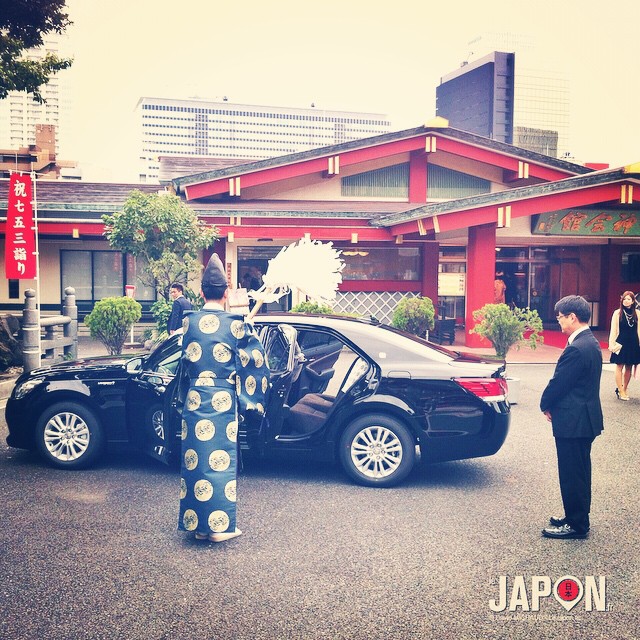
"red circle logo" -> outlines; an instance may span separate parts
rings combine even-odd
[[[558,597],[564,601],[569,602],[574,600],[580,596],[580,588],[578,584],[574,579],[566,578],[560,582],[557,586],[557,593]]]

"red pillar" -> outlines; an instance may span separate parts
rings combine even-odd
[[[465,337],[465,345],[472,348],[491,346],[486,340],[474,334],[468,332],[474,327],[473,312],[488,303],[493,303],[494,297],[495,262],[496,234],[496,223],[469,227],[468,232],[466,290]]]
[[[438,276],[439,254],[439,242],[429,242],[423,244],[422,257],[422,277],[421,296],[428,297],[433,301],[437,316],[438,296]]]
[[[409,203],[426,203],[427,195],[427,154],[423,151],[413,151],[410,153],[409,172]]]

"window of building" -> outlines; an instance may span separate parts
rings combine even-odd
[[[127,285],[132,285],[136,286],[135,297],[138,301],[147,301],[152,302],[156,300],[156,290],[153,282],[151,284],[151,278],[146,272],[146,261],[141,257],[136,258],[127,253],[125,268],[125,281]]]
[[[70,286],[75,289],[77,302],[93,303],[107,297],[117,297],[125,295],[125,284],[132,284],[136,286],[135,298],[139,301],[146,301],[150,302],[155,300],[155,288],[143,283],[140,277],[142,273],[140,264],[131,256],[124,257],[122,253],[115,251],[91,251],[61,250],[61,291]]]
[[[92,253],[93,262],[92,267],[93,293],[94,299],[99,300],[107,297],[122,296],[124,288],[123,257],[121,253],[109,251],[97,251]]]
[[[464,321],[466,288],[466,247],[441,246],[439,252],[439,261],[437,315],[441,318],[455,318],[457,323],[461,325]]]
[[[8,295],[9,299],[19,299],[20,295],[19,290],[19,279],[8,279]]]
[[[345,197],[408,197],[409,171],[409,163],[404,163],[341,178],[341,195]]]
[[[416,247],[409,247],[377,248],[358,245],[342,249],[341,256],[346,264],[342,272],[343,280],[381,280],[416,281],[421,279],[420,249]]]
[[[491,189],[491,182],[483,179],[436,165],[429,164],[428,169],[428,186],[427,193],[429,199],[451,199],[465,197],[485,193],[489,193]]]
[[[622,265],[621,274],[622,282],[627,283],[635,283],[640,282],[640,253],[636,252],[626,252],[622,254]]]

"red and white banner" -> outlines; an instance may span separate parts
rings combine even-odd
[[[36,252],[36,241],[34,223],[32,195],[32,175],[13,173],[10,177],[6,229],[5,256],[5,271],[7,279],[34,279],[37,275]]]

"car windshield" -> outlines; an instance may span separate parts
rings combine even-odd
[[[143,371],[149,371],[156,372],[161,371],[174,373],[181,355],[181,351],[182,335],[176,335],[159,345],[144,361],[142,367]]]

